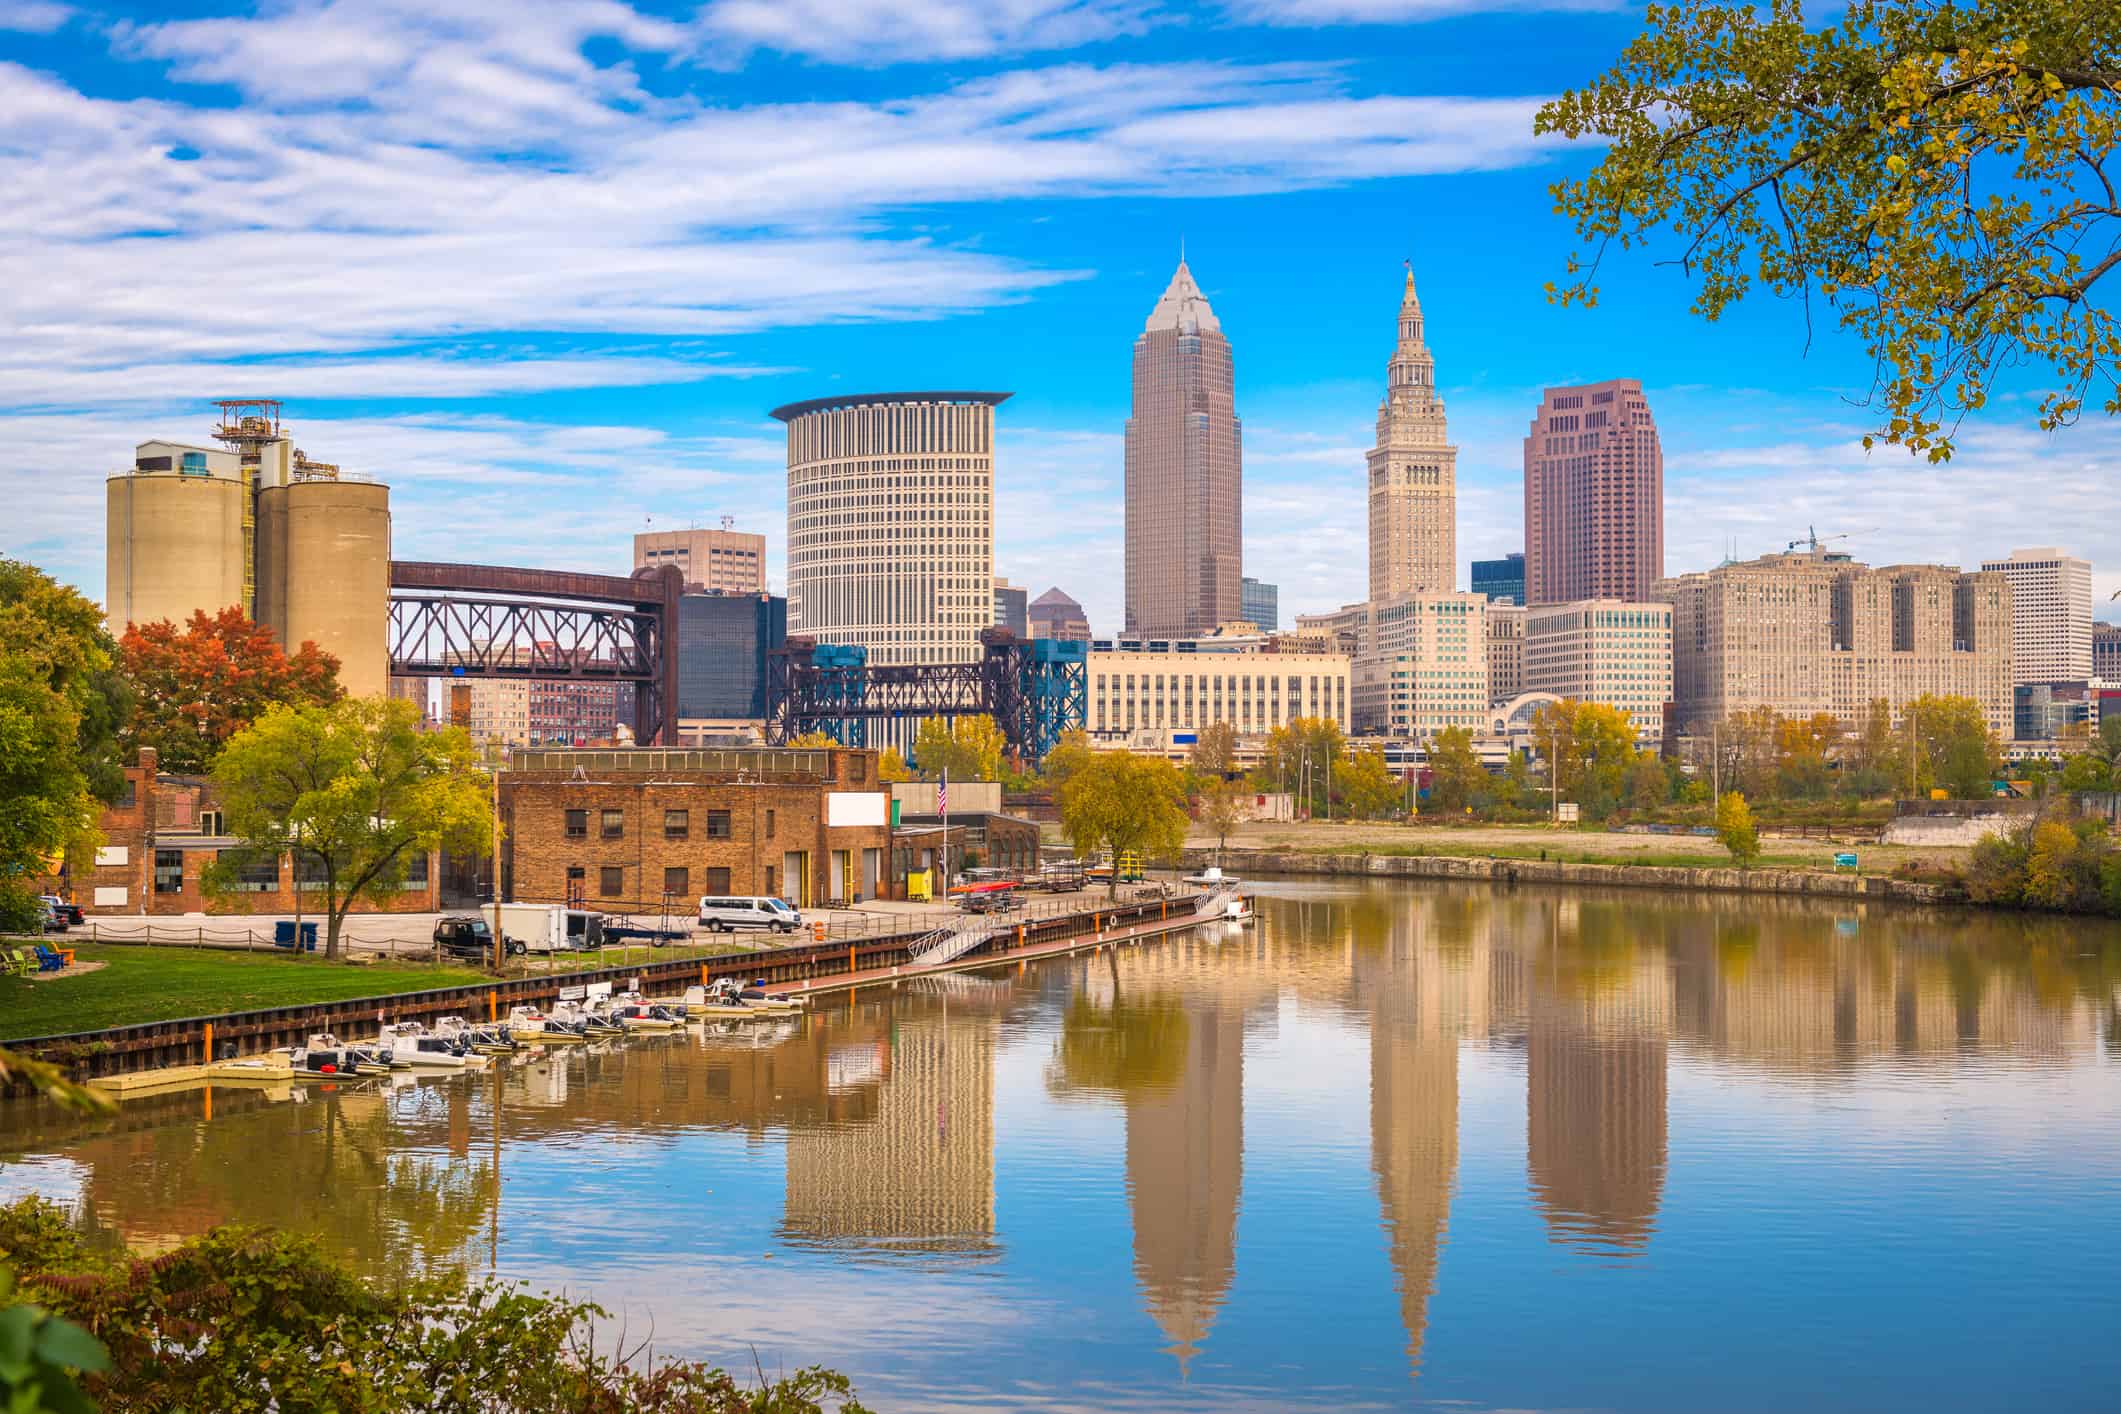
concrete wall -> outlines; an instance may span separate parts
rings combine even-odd
[[[1941,886],[1849,873],[1593,864],[1505,859],[1424,856],[1291,854],[1235,850],[1225,852],[1223,868],[1241,876],[1270,873],[1470,880],[1495,883],[1527,883],[1797,895],[1932,903],[1952,901]],[[1214,862],[1214,850],[1187,850],[1183,862],[1193,869]]]
[[[1890,821],[1881,834],[1881,843],[1921,847],[1970,847],[1985,839],[2002,834],[2022,820],[2023,816],[1998,813],[1976,815],[1928,816],[1902,816]]]
[[[949,789],[949,803],[952,814],[1001,813],[1003,809],[1001,783],[988,781],[953,781]],[[890,787],[893,798],[899,802],[902,816],[937,814],[936,801],[938,783],[922,781],[894,782]]]

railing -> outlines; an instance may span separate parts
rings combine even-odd
[[[936,967],[955,960],[988,940],[1003,925],[990,916],[977,916],[960,922],[953,927],[940,928],[909,946],[910,962],[920,967]]]

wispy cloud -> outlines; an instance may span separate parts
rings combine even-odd
[[[956,60],[1068,48],[1141,32],[1171,15],[1149,0],[714,0],[700,12],[700,29],[714,44],[740,54],[756,47],[839,64],[874,66],[917,60]]]
[[[49,34],[64,26],[75,14],[73,7],[50,0],[0,0],[0,32]]]

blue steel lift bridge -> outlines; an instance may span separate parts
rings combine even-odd
[[[994,718],[1012,755],[1031,765],[1041,761],[1066,731],[1087,726],[1087,644],[1079,641],[1017,638],[1004,628],[982,631],[982,657],[974,661],[941,664],[870,666],[862,647],[825,644],[794,636],[768,657],[766,735],[768,743],[780,745],[819,730],[846,746],[867,746],[872,723],[983,715]]]

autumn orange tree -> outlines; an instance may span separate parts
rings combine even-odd
[[[273,705],[324,705],[341,699],[337,659],[307,641],[290,657],[265,627],[248,618],[238,606],[228,606],[213,616],[197,610],[182,630],[168,620],[129,626],[119,645],[119,668],[136,695],[132,715],[120,738],[129,754],[142,746],[156,749],[162,769],[180,772],[203,772],[223,743]]]

